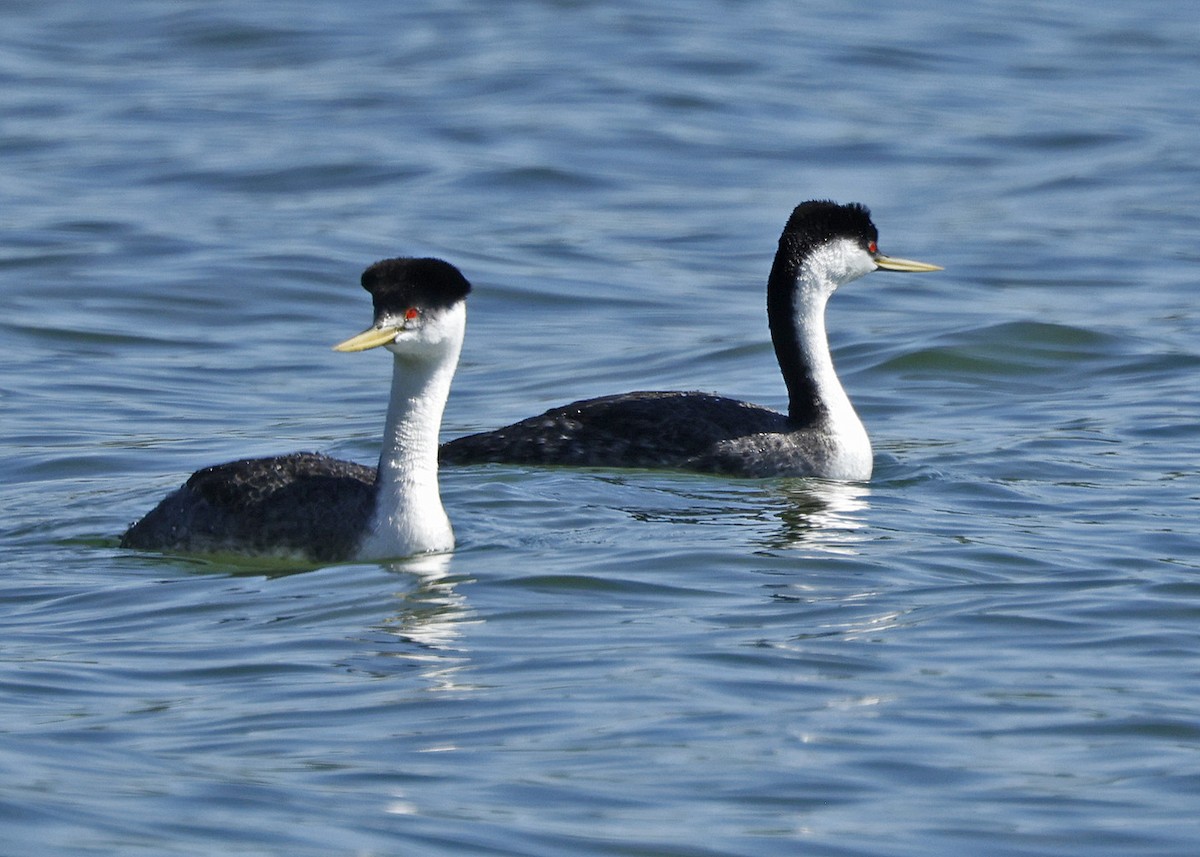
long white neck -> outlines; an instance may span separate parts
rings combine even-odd
[[[865,428],[854,408],[836,372],[828,342],[825,319],[826,306],[833,289],[820,272],[806,267],[800,271],[796,281],[793,325],[800,366],[806,377],[806,383],[797,385],[797,389],[804,389],[811,398],[809,405],[817,415],[817,429],[829,438],[828,478],[854,480],[868,480],[872,470],[872,447]],[[798,403],[792,402],[793,411]]]
[[[359,558],[391,558],[426,552],[450,550],[454,545],[453,531],[440,499],[438,479],[438,439],[442,417],[461,346],[460,341],[448,344],[437,358],[394,355],[393,379],[378,470],[376,506],[369,530],[358,552]]]

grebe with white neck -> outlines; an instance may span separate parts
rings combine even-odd
[[[440,423],[465,334],[465,300],[471,285],[455,267],[438,259],[395,258],[374,263],[362,274],[362,285],[373,297],[374,325],[334,347],[340,351],[360,351],[383,346],[393,354],[393,377],[379,466],[374,468],[310,452],[238,461],[201,469],[124,534],[121,546],[169,552],[268,556],[323,561],[394,558],[453,549],[455,539],[439,495],[437,454]]]
[[[921,272],[941,270],[939,266],[882,255],[877,248],[878,233],[867,208],[859,204],[840,205],[829,201],[808,201],[796,207],[783,230],[768,281],[767,308],[772,341],[790,398],[787,415],[754,404],[698,392],[634,392],[575,402],[496,430],[459,438],[442,445],[441,462],[459,464],[494,462],[517,464],[679,469],[747,477],[812,476],[845,481],[867,481],[872,471],[871,440],[836,374],[825,331],[826,302],[837,288],[874,271]]]

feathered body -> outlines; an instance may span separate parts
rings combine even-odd
[[[878,232],[864,206],[811,200],[796,207],[783,230],[768,280],[767,301],[768,321],[777,358],[790,397],[787,415],[750,403],[699,392],[634,392],[573,402],[503,428],[453,440],[441,446],[441,462],[456,464],[499,462],[522,464],[681,469],[746,477],[813,476],[842,480],[867,480],[872,472],[872,452],[869,438],[834,369],[825,329],[825,307],[836,288],[875,270],[917,271],[938,270],[936,266],[883,256],[876,247]]]
[[[465,331],[465,298],[471,286],[456,268],[440,260],[399,258],[375,263],[362,274],[362,285],[374,298],[375,325],[337,347],[351,352],[384,345],[393,354],[393,381],[378,469],[304,451],[276,457],[240,460],[199,470],[124,534],[121,544],[126,547],[185,553],[218,553],[299,558],[323,562],[350,559],[387,558],[451,549],[455,541],[438,490],[437,443],[440,423]]]

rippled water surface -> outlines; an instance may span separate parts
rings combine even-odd
[[[1200,836],[1200,339],[1198,310],[1200,20],[1185,2],[944,4],[740,2],[161,3],[9,2],[0,39],[1,368],[0,852],[16,854],[507,855],[1194,855]],[[119,550],[118,533],[195,468],[237,457],[312,448],[369,463],[377,453],[390,361],[328,349],[370,321],[357,273],[382,256],[431,253],[457,263],[474,283],[467,344],[446,415],[445,436],[492,427],[574,398],[633,389],[706,389],[782,408],[785,398],[765,328],[764,283],[779,230],[795,203],[818,196],[871,205],[885,252],[943,264],[942,274],[869,276],[835,295],[828,320],[839,369],[876,443],[876,474],[870,485],[491,466],[445,471],[442,492],[460,541],[453,556],[310,569],[206,562]]]

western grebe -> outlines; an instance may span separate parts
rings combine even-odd
[[[437,448],[440,423],[465,333],[465,300],[471,285],[455,267],[438,259],[395,258],[374,263],[361,275],[362,286],[373,296],[374,326],[334,347],[340,351],[359,351],[384,346],[394,355],[392,387],[378,469],[309,452],[239,461],[201,469],[124,534],[121,546],[172,552],[283,556],[322,561],[392,558],[453,548],[453,532],[441,502],[438,485]]]
[[[939,266],[881,255],[877,247],[878,233],[867,208],[859,204],[840,205],[829,201],[808,201],[795,208],[782,233],[767,287],[768,320],[775,351],[790,397],[786,415],[753,404],[698,392],[635,392],[575,402],[496,430],[460,438],[442,445],[441,462],[458,464],[491,462],[639,468],[672,468],[749,477],[816,476],[835,480],[866,481],[872,473],[872,452],[869,438],[835,372],[825,329],[825,305],[836,288],[876,270],[915,272],[942,270]]]

